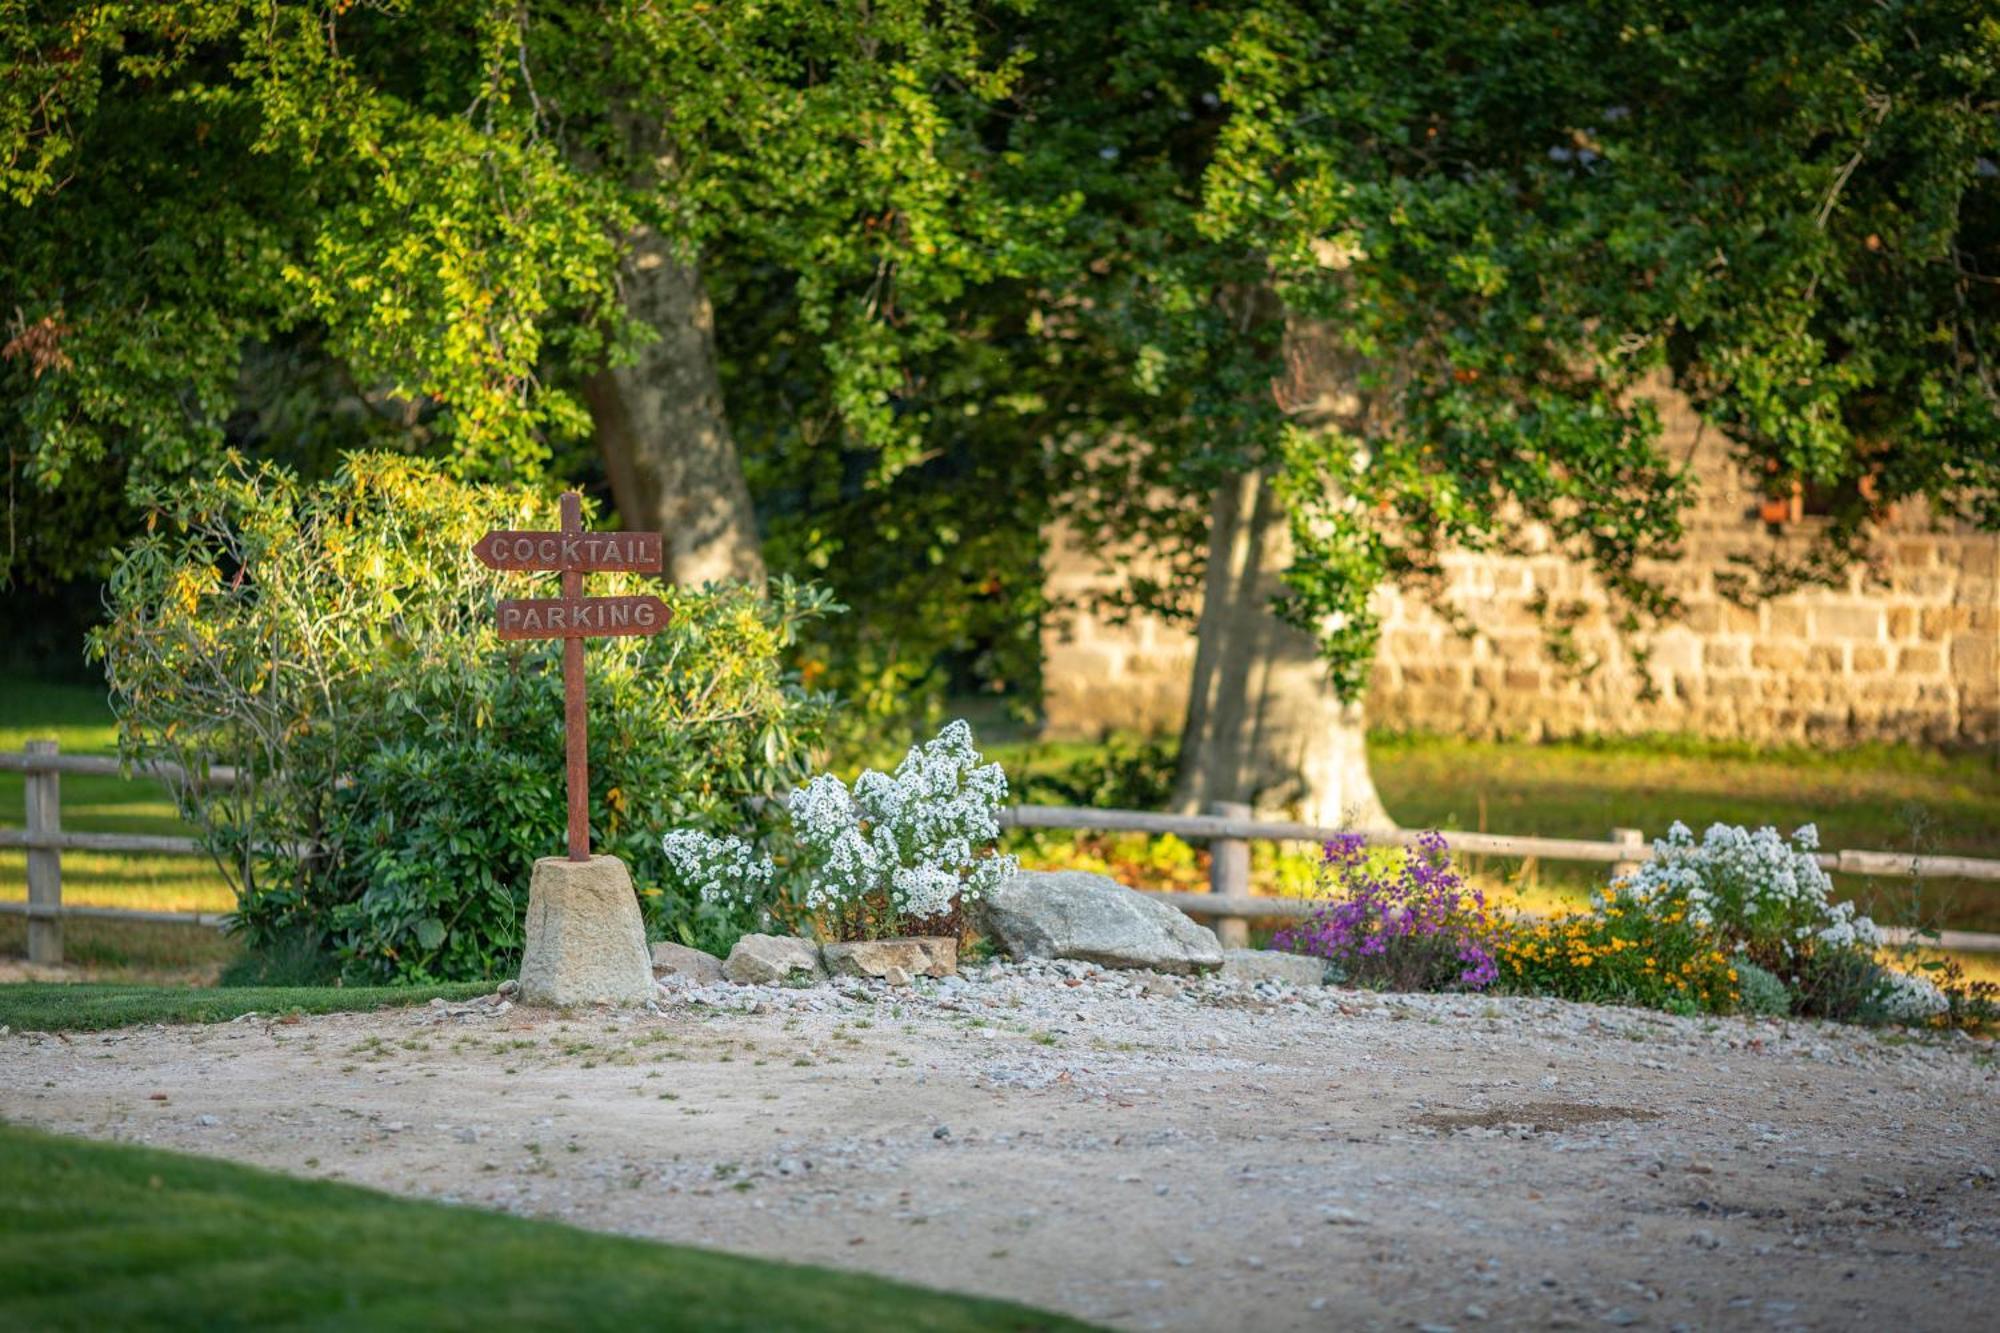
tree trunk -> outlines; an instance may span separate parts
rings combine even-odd
[[[1289,528],[1270,475],[1262,471],[1233,476],[1216,491],[1195,663],[1182,739],[1176,802],[1185,811],[1200,812],[1216,801],[1245,801],[1258,810],[1328,826],[1383,827],[1391,823],[1376,793],[1367,763],[1361,705],[1338,697],[1328,684],[1311,637],[1276,618],[1270,607],[1289,557]]]
[[[621,519],[631,527],[662,532],[669,578],[683,586],[728,579],[762,582],[764,570],[749,492],[725,414],[716,366],[713,313],[697,265],[680,261],[665,238],[648,226],[631,233],[621,273],[627,311],[657,333],[631,365],[602,371],[584,384],[596,435]]]
[[[1215,493],[1196,660],[1182,737],[1176,800],[1183,810],[1200,811],[1212,802],[1235,801],[1325,826],[1393,827],[1369,775],[1361,701],[1342,699],[1330,688],[1311,637],[1278,619],[1271,610],[1292,555],[1288,518],[1268,470],[1230,476]],[[1361,391],[1360,367],[1327,325],[1286,316],[1282,373],[1271,389],[1285,413],[1301,428],[1363,433],[1387,399]],[[1250,299],[1276,303],[1267,290]]]

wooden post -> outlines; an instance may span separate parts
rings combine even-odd
[[[1247,841],[1240,838],[1215,838],[1210,841],[1211,858],[1209,892],[1218,895],[1248,895],[1250,891],[1250,849]],[[1237,917],[1217,917],[1212,926],[1223,948],[1243,948],[1248,946],[1248,921]],[[1253,814],[1250,805],[1233,802],[1219,802],[1211,805],[1210,813],[1224,818],[1247,819]]]
[[[1611,841],[1623,847],[1630,847],[1644,850],[1645,838],[1641,829],[1620,827],[1611,830]],[[1636,873],[1642,863],[1639,858],[1617,861],[1612,867],[1611,876],[1614,881]]]
[[[589,861],[589,795],[587,769],[587,720],[584,646],[581,637],[565,638],[562,669],[565,695],[565,730],[567,802],[567,852],[571,862]],[[579,492],[565,491],[560,498],[561,529],[566,538],[583,533]],[[583,575],[578,569],[566,568],[561,573],[561,596],[568,602],[580,601],[583,594]]]
[[[34,840],[55,838],[60,832],[59,774],[52,769],[30,769],[25,774],[24,786],[26,827],[30,842],[26,855],[29,915],[27,929],[29,962],[56,966],[63,961],[60,866],[60,849],[54,846],[40,847],[33,845]],[[54,758],[59,750],[57,741],[30,741],[25,746],[28,756]]]

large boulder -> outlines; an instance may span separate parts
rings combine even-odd
[[[1253,982],[1267,980],[1301,988],[1317,987],[1324,984],[1326,965],[1322,958],[1272,950],[1230,949],[1225,951],[1221,975],[1224,979]]]
[[[809,984],[824,980],[818,949],[812,942],[797,937],[749,934],[740,938],[723,964],[723,976],[736,984],[782,985],[802,981]]]
[[[996,945],[1014,958],[1059,958],[1092,962],[1105,967],[1147,969],[1183,974],[1219,968],[1225,960],[1215,934],[1174,908],[1098,874],[1075,871],[1041,872],[1023,871],[988,893],[977,906],[977,920]]]
[[[938,979],[956,972],[957,940],[947,937],[909,937],[883,940],[826,944],[820,951],[830,974],[877,978],[926,976]]]
[[[652,999],[654,985],[641,913],[626,866],[616,857],[599,855],[582,862],[545,857],[534,864],[525,925],[525,946],[517,996],[522,1004],[564,1007],[597,1003],[637,1005]]]
[[[676,975],[697,986],[714,985],[724,980],[723,960],[705,952],[670,941],[661,941],[653,944],[651,953],[653,973],[658,979]]]

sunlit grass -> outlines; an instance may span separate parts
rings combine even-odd
[[[235,909],[235,898],[213,864],[199,857],[65,851],[61,859],[63,901],[67,904],[163,912],[227,912]],[[18,849],[0,850],[0,901],[26,901],[26,853]]]

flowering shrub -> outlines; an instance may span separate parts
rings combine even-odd
[[[1338,965],[1351,983],[1400,990],[1484,989],[1498,977],[1496,962],[1486,942],[1491,925],[1483,896],[1464,882],[1451,865],[1443,836],[1429,831],[1387,875],[1371,863],[1361,835],[1341,835],[1325,844],[1317,885],[1328,897],[1304,924],[1278,932],[1273,947],[1326,959]]]
[[[1852,902],[1830,903],[1831,879],[1816,861],[1817,829],[1809,823],[1796,830],[1789,845],[1769,825],[1752,832],[1740,826],[1713,824],[1697,844],[1687,826],[1676,820],[1665,838],[1654,841],[1655,857],[1619,883],[1654,919],[1683,916],[1695,925],[1712,931],[1726,946],[1781,976],[1794,971],[1804,958],[1821,949],[1874,949],[1882,943],[1881,933],[1869,918],[1857,915]]]
[[[1884,967],[1875,956],[1884,938],[1874,923],[1847,902],[1831,902],[1832,879],[1816,862],[1817,829],[1803,825],[1788,842],[1773,829],[1713,824],[1699,841],[1678,821],[1655,846],[1655,857],[1593,898],[1593,911],[1510,932],[1500,948],[1500,962],[1512,985],[1578,999],[1607,999],[1689,1012],[1739,1007],[1761,1014],[1792,1013],[1849,1022],[1931,1022],[1951,1015],[1951,998],[1931,981]]]
[[[1613,886],[1596,900],[1595,910],[1537,923],[1520,922],[1500,933],[1496,959],[1509,988],[1584,1001],[1633,1004],[1684,1013],[1728,1011],[1738,1001],[1737,973],[1706,922],[1697,920],[1683,907],[1659,901],[1657,892],[1625,883]]]
[[[1008,784],[999,764],[982,764],[967,723],[952,721],[933,741],[912,748],[891,775],[868,769],[850,789],[839,778],[824,773],[788,796],[790,851],[781,863],[741,841],[682,829],[664,836],[665,855],[679,876],[712,902],[758,908],[778,919],[836,939],[880,938],[916,929],[956,931],[959,904],[977,898],[1018,869],[1014,858],[991,853]]]

